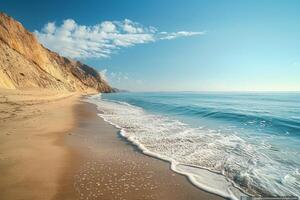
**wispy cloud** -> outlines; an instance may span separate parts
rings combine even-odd
[[[184,31],[180,31],[178,32],[169,33],[165,32],[161,32],[160,31],[159,36],[160,34],[159,39],[163,40],[165,39],[169,40],[174,39],[181,37],[185,37],[203,34],[205,34],[204,30],[203,32],[190,32]]]
[[[107,69],[104,69],[99,72],[100,76],[103,80],[108,81]]]
[[[104,70],[99,71],[99,73],[102,79],[103,79],[110,82],[119,83],[126,81],[129,81],[130,80],[129,75],[128,73],[120,72],[108,72],[108,70],[106,69],[102,69]]]
[[[129,80],[129,75],[127,73],[117,72],[118,73],[114,72],[111,72],[109,75],[110,79],[116,82],[120,82]]]
[[[65,56],[73,58],[97,58],[108,57],[119,49],[125,47],[133,46],[139,44],[149,43],[161,40],[169,40],[181,37],[186,37],[205,34],[204,32],[190,32],[186,31],[172,32],[159,32],[157,28],[150,26],[146,27],[136,22],[126,19],[123,21],[105,21],[99,24],[92,26],[79,25],[72,19],[68,19],[58,26],[55,22],[48,22],[39,32],[38,30],[34,31],[39,40],[44,46]]]

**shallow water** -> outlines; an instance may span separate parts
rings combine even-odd
[[[184,92],[180,93],[126,93],[104,94],[90,97],[89,101],[96,103],[102,112],[101,117],[108,121],[121,127],[123,135],[143,149],[147,153],[171,161],[173,170],[187,175],[193,183],[207,190],[226,197],[234,198],[242,195],[235,187],[242,189],[246,193],[265,196],[280,196],[293,195],[300,196],[300,93],[201,93]],[[213,177],[207,182],[207,176]]]

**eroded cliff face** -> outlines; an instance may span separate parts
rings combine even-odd
[[[100,76],[96,70],[84,64],[61,56],[43,47],[38,41],[35,36],[24,28],[21,23],[20,23],[3,13],[0,13],[0,88],[15,89],[46,88],[62,91],[87,93],[96,92],[112,92],[113,90]]]

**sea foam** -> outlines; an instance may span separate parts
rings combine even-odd
[[[176,172],[187,176],[192,183],[202,189],[230,199],[238,199],[242,196],[249,195],[299,195],[297,188],[289,186],[298,183],[295,178],[300,177],[292,174],[288,174],[281,184],[275,181],[283,171],[289,171],[286,169],[277,169],[280,164],[278,161],[259,151],[258,149],[271,148],[268,144],[257,146],[248,142],[234,133],[226,134],[218,130],[191,127],[180,121],[166,116],[147,113],[141,108],[124,102],[103,100],[101,97],[96,95],[89,98],[87,101],[96,104],[101,112],[99,116],[116,127],[120,128],[120,134],[137,146],[146,154],[165,160],[171,163],[171,169]]]

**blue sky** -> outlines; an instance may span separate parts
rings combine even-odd
[[[31,31],[36,31],[41,41],[48,47],[61,53],[79,60],[92,66],[105,73],[106,77],[113,86],[136,91],[260,91],[300,91],[300,1],[284,0],[267,1],[263,0],[235,1],[208,1],[192,0],[186,1],[162,0],[94,1],[35,1],[0,1],[0,9],[18,20]],[[52,29],[61,30],[66,19],[77,27],[84,26],[89,30],[98,25],[107,28],[114,27],[120,34],[116,36],[124,40],[113,38],[103,46],[98,44],[98,37],[93,39],[93,44],[99,49],[94,51],[88,50],[83,55],[78,52],[78,45],[86,45],[86,40],[73,44],[67,51],[63,50],[64,44],[58,34],[52,33]],[[91,37],[92,33],[85,30],[83,33]],[[131,26],[134,30],[125,29],[126,24]],[[47,23],[53,22],[54,28]],[[105,56],[100,56],[105,52]],[[53,34],[48,37],[49,33]]]

